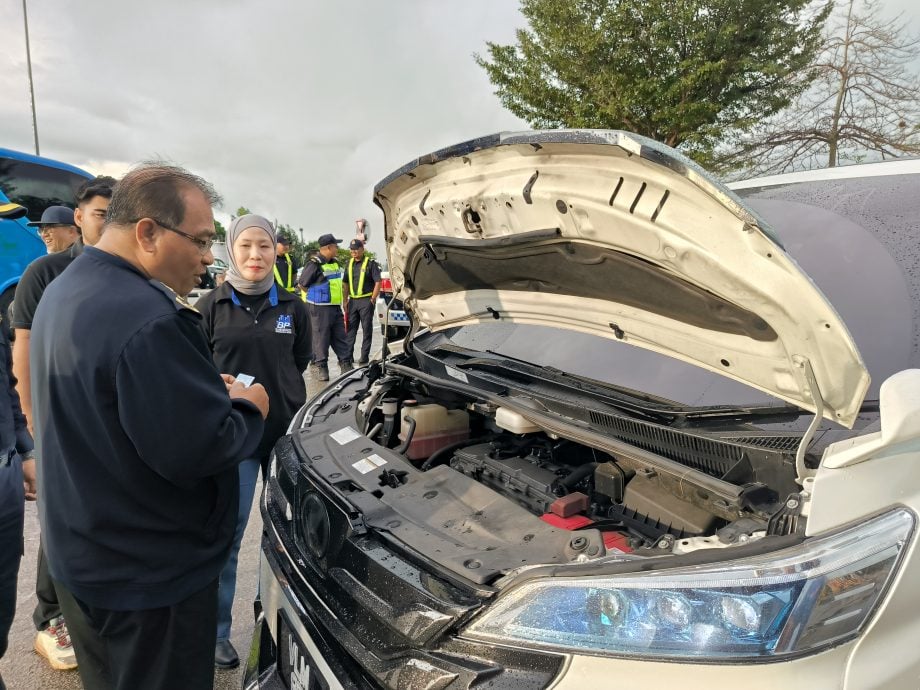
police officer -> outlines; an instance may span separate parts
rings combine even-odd
[[[353,355],[347,341],[342,309],[343,297],[343,284],[342,269],[336,259],[340,241],[331,234],[324,234],[318,239],[319,249],[318,255],[312,258],[304,268],[299,280],[299,286],[306,291],[306,300],[311,321],[312,330],[314,363],[313,368],[316,378],[321,381],[329,381],[327,360],[330,344],[338,359],[340,370],[345,373],[353,368]]]
[[[282,288],[291,293],[297,293],[297,272],[299,268],[295,259],[291,256],[290,251],[291,242],[289,238],[282,234],[277,235],[276,255],[274,270],[274,274],[275,282]]]
[[[361,239],[353,239],[350,244],[351,258],[348,262],[344,278],[345,289],[344,296],[345,312],[348,318],[347,336],[349,353],[353,353],[359,324],[362,330],[362,341],[360,357],[357,364],[368,364],[372,338],[374,307],[380,290],[381,272],[378,263],[365,254],[364,244]]]

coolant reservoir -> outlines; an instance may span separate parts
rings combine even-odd
[[[518,413],[507,408],[499,407],[495,413],[495,422],[498,427],[516,434],[522,434],[540,431],[540,427],[528,420]]]
[[[424,404],[422,405],[403,405],[402,418],[412,417],[417,424],[406,454],[410,460],[425,459],[441,448],[455,442],[469,438],[469,414],[464,410],[450,410],[438,404]],[[400,440],[405,441],[409,423],[401,422]]]

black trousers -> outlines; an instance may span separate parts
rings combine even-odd
[[[21,497],[19,497],[19,511],[15,510],[0,519],[0,659],[6,653],[8,641],[8,634],[14,618],[17,595],[17,587],[18,573],[23,552],[23,530],[24,522]],[[13,472],[9,467],[0,467],[0,472]],[[0,493],[0,498],[5,500],[10,498],[6,493]],[[10,506],[5,504],[4,509],[9,510]]]
[[[370,297],[349,299],[347,310],[348,316],[347,339],[349,352],[353,354],[359,325],[362,331],[362,341],[359,361],[368,361],[372,342],[373,332],[374,304]]]
[[[50,621],[62,614],[56,591],[48,567],[44,552],[43,544],[40,536],[36,574],[36,586],[35,590],[37,601],[33,614],[33,620],[36,630],[43,630],[48,627]]]
[[[84,690],[212,690],[214,679],[218,582],[216,580],[202,590],[172,606],[140,611],[114,611],[92,606],[80,601],[59,582],[55,583],[77,658]],[[70,626],[71,619],[85,624]]]
[[[311,322],[314,363],[319,366],[327,366],[328,353],[330,344],[339,362],[352,363],[352,355],[346,339],[343,314],[340,306],[332,305],[318,305],[307,303]]]

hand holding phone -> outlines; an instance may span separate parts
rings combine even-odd
[[[236,375],[235,380],[246,388],[250,387],[255,380],[253,376],[244,373],[240,373]]]

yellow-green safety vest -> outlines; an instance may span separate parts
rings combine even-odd
[[[278,268],[277,262],[274,264],[273,271],[275,279],[278,285],[289,292],[296,292],[296,287],[293,281],[293,264],[289,254],[284,254],[283,257],[285,258],[287,265],[287,280],[284,281]]]
[[[360,298],[372,296],[373,292],[364,293],[363,289],[367,266],[369,262],[369,257],[365,255],[360,267],[360,276],[356,292],[353,282],[354,277],[353,268],[355,261],[354,257],[350,259],[348,265],[349,291],[350,298]]]

